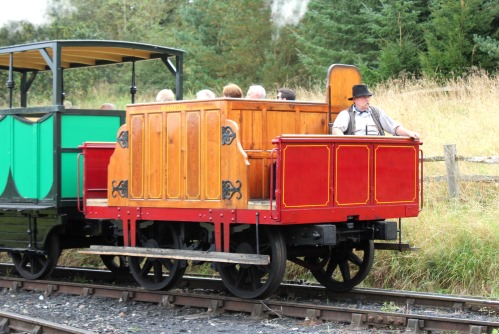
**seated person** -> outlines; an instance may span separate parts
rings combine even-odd
[[[387,132],[395,136],[407,136],[419,141],[419,133],[408,130],[399,123],[390,118],[381,108],[370,105],[370,99],[373,94],[368,90],[367,85],[361,84],[352,86],[352,96],[347,100],[353,100],[353,104],[349,108],[344,110],[339,113],[334,122],[332,132],[333,135],[383,135]]]
[[[278,89],[277,99],[280,100],[294,100],[296,99],[296,95],[294,91],[290,89],[286,88],[282,88]]]
[[[266,97],[266,92],[263,86],[259,85],[254,85],[250,86],[247,93],[246,98],[253,99],[265,99]]]
[[[100,110],[115,110],[116,108],[114,104],[110,103],[104,103],[100,108]]]
[[[173,101],[175,100],[175,96],[172,90],[170,89],[164,89],[160,91],[159,91],[156,97],[156,101],[159,102],[164,102]]]
[[[216,98],[216,96],[214,92],[208,89],[203,89],[196,93],[196,99],[211,99]]]
[[[237,85],[232,83],[230,83],[223,88],[223,96],[225,97],[238,98],[242,98],[243,93],[241,88]]]

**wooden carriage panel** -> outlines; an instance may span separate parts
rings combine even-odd
[[[201,173],[201,119],[200,111],[191,111],[186,112],[185,121],[185,128],[184,132],[186,139],[185,152],[188,159],[185,162],[186,199],[192,200],[195,199],[199,200],[201,197],[200,183]]]
[[[183,208],[208,207],[212,208],[223,207],[245,207],[247,203],[249,186],[247,178],[248,161],[239,141],[239,134],[237,123],[225,119],[225,104],[220,101],[214,100],[210,102],[202,101],[187,101],[159,104],[136,104],[127,108],[127,121],[131,124],[130,137],[130,173],[129,177],[130,191],[130,205],[136,205],[154,207],[176,207]],[[222,143],[222,129],[228,125],[235,134],[235,140],[231,143]],[[228,192],[234,195],[227,198],[223,194],[224,180],[228,186]],[[144,162],[134,160],[142,158]]]
[[[164,171],[166,182],[166,191],[165,198],[174,199],[181,199],[181,194],[183,191],[181,170],[182,172],[182,156],[181,152],[182,148],[181,133],[181,112],[170,112],[165,115],[166,121],[166,138],[165,149],[166,153],[165,155],[166,159],[165,164],[166,171]]]
[[[123,185],[128,181],[130,173],[130,167],[129,160],[130,162],[128,145],[116,143],[114,151],[110,158],[108,169],[107,193],[108,205],[113,206],[124,206],[128,205],[128,196],[123,196],[123,193],[120,193],[119,189],[123,189]],[[128,132],[129,134],[129,128],[128,124],[124,124],[119,129],[117,135],[118,139],[125,137]]]
[[[163,194],[163,179],[164,173],[162,173],[164,152],[163,137],[163,133],[162,129],[163,123],[163,118],[161,113],[151,113],[147,115],[147,144],[145,148],[146,150],[146,165],[149,172],[144,175],[147,191],[144,198],[153,199],[160,199]]]
[[[145,143],[149,142],[145,138],[145,131],[144,127],[145,123],[145,114],[140,114],[138,115],[132,115],[130,119],[129,146],[130,144],[130,160],[131,166],[130,171],[131,173],[129,183],[129,198],[144,198],[144,179],[145,165],[144,167],[145,159]]]
[[[293,101],[294,102],[285,101],[230,99],[227,105],[227,117],[239,123],[241,136],[241,144],[244,150],[248,152],[250,165],[248,174],[250,187],[250,199],[269,199],[270,185],[270,152],[274,147],[272,143],[273,139],[283,134],[328,134],[327,124],[328,114],[327,104],[321,103]]]
[[[221,137],[219,129],[221,129],[221,113],[217,110],[207,110],[204,114],[203,130],[204,136],[202,151],[204,153],[201,160],[201,170],[203,174],[202,179],[204,183],[202,187],[204,191],[202,195],[205,200],[218,200],[221,196]]]
[[[348,100],[351,96],[353,86],[362,83],[362,78],[358,68],[352,65],[334,64],[329,67],[327,81],[328,79],[328,87],[326,93],[328,103],[331,107],[333,113],[338,113],[343,110],[349,108],[353,101]]]

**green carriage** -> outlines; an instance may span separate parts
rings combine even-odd
[[[183,51],[146,44],[116,41],[78,40],[41,42],[0,48],[0,77],[7,81],[2,91],[0,107],[0,252],[6,252],[11,255],[17,270],[24,277],[30,279],[40,278],[50,273],[56,264],[62,249],[85,247],[90,244],[113,242],[113,222],[86,220],[79,208],[81,197],[80,183],[84,182],[78,165],[84,163],[77,158],[81,151],[80,146],[83,142],[115,142],[118,130],[125,120],[125,110],[80,109],[64,106],[64,72],[73,69],[125,63],[132,63],[130,94],[133,104],[137,90],[135,86],[135,62],[156,59],[164,64],[167,71],[175,76],[177,100],[182,98],[182,81]],[[28,100],[30,90],[37,82],[37,75],[43,72],[48,73],[41,81],[51,80],[50,90],[47,94],[47,100],[52,101],[46,106],[30,106]],[[112,262],[104,261],[113,270]]]

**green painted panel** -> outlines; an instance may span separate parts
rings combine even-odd
[[[9,172],[11,164],[11,148],[12,118],[10,115],[0,119],[0,196],[4,191],[7,183],[8,177]]]
[[[120,118],[116,116],[80,115],[62,115],[62,130],[61,148],[76,148],[84,142],[115,142],[118,130],[120,126]],[[61,165],[62,171],[61,180],[61,198],[73,198],[77,197],[77,153],[70,152],[66,152],[61,154]],[[80,160],[80,173],[82,174],[83,170],[83,164]],[[80,174],[80,180],[82,186],[82,176]],[[80,188],[80,196],[82,196],[82,192]]]
[[[53,182],[53,129],[54,125],[53,116],[52,116],[40,122],[27,123],[14,119],[12,136],[13,140],[12,172],[16,187],[22,197],[33,199],[42,199],[48,194]]]
[[[42,199],[46,197],[51,189],[54,181],[54,124],[53,117],[50,117],[39,125],[39,144],[39,180],[38,199]]]
[[[78,115],[62,115],[62,139],[61,144],[62,148],[76,148],[84,142],[94,141],[107,142],[115,142],[117,133],[120,126],[120,119],[118,116]]]
[[[67,153],[62,153],[61,161],[62,171],[62,180],[61,193],[62,198],[73,198],[77,197],[77,157],[78,153],[69,153],[65,152]],[[83,182],[83,163],[84,162],[80,161],[80,185],[82,188]],[[80,196],[83,196],[83,192],[80,188]],[[83,158],[79,159],[83,161]]]

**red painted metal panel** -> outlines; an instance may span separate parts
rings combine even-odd
[[[283,168],[282,197],[282,203],[284,207],[291,208],[322,206],[327,206],[330,202],[330,170],[331,150],[329,144],[324,144],[318,145],[314,144],[310,145],[289,145],[284,147],[282,162]]]
[[[115,148],[115,143],[85,143],[82,145],[84,157],[84,195],[85,199],[94,198],[107,198],[107,188],[108,166],[111,156]]]
[[[369,203],[370,184],[371,172],[371,147],[367,144],[345,144],[337,144],[335,151],[336,158],[334,168],[335,200],[335,204],[340,206],[351,205],[365,205]]]
[[[379,204],[412,203],[417,202],[418,192],[418,153],[417,148],[413,146],[391,145],[377,145],[374,149],[374,203]]]

